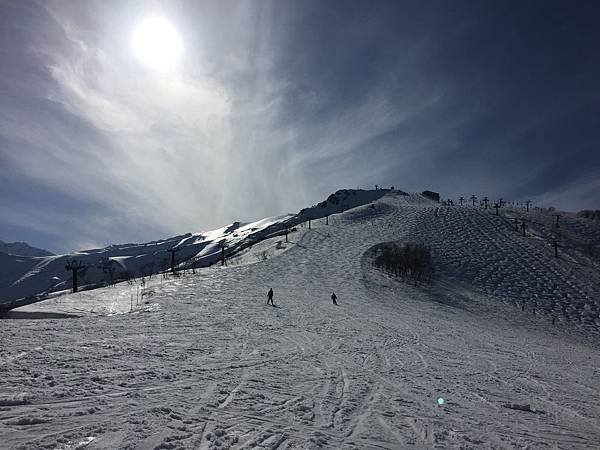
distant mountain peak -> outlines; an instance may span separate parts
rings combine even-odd
[[[10,254],[21,256],[39,257],[50,256],[54,254],[45,250],[34,247],[24,242],[16,242],[10,243],[0,240],[0,252]]]

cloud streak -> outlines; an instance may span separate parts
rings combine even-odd
[[[480,32],[499,26],[491,14],[458,6],[455,12],[440,4],[436,15],[410,3],[398,8],[393,2],[374,10],[360,7],[345,9],[309,2],[300,6],[292,2],[170,2],[86,3],[36,2],[22,6],[12,6],[0,26],[16,39],[0,47],[5,62],[0,89],[5,98],[0,108],[0,180],[17,187],[6,190],[0,231],[44,230],[46,246],[52,250],[72,250],[85,243],[99,245],[122,241],[137,241],[217,227],[235,220],[251,220],[301,209],[342,187],[390,184],[408,190],[437,189],[450,196],[485,190],[487,195],[541,195],[561,188],[544,181],[561,160],[559,144],[566,145],[566,135],[553,131],[553,154],[548,157],[536,135],[564,119],[566,111],[577,117],[586,106],[596,112],[597,96],[566,95],[561,107],[546,107],[550,99],[535,91],[540,114],[534,114],[536,103],[514,102],[522,92],[499,77],[494,58],[509,54],[515,41]],[[154,73],[136,61],[129,46],[131,31],[145,15],[161,14],[173,21],[184,37],[184,59],[176,72]],[[586,170],[571,164],[560,183],[571,186],[599,171],[600,159],[593,157]],[[592,200],[575,189],[572,198],[586,205]],[[599,139],[593,133],[579,147],[588,148]],[[479,46],[470,41],[477,34],[491,40]],[[30,200],[37,196],[49,199],[44,205]],[[10,19],[19,17],[21,25],[18,29]],[[584,131],[594,123],[581,124]]]

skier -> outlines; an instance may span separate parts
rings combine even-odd
[[[267,304],[272,304],[270,305],[274,306],[273,299],[273,291],[271,287],[268,292],[268,295]]]
[[[337,297],[334,291],[331,296],[332,301],[334,305],[337,305]]]

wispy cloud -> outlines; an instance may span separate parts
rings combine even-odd
[[[273,71],[274,43],[267,40],[269,23],[251,16],[259,14],[268,16],[269,11],[242,10],[235,19],[241,23],[260,24],[261,28],[241,29],[247,40],[238,42],[235,48],[200,49],[207,60],[209,51],[229,53],[231,67],[201,68],[203,60],[193,60],[196,44],[188,42],[189,58],[176,72],[154,73],[139,66],[128,50],[128,31],[94,40],[88,30],[81,28],[60,3],[45,8],[62,36],[50,43],[36,42],[36,54],[50,75],[53,88],[45,93],[50,110],[59,111],[64,118],[33,123],[25,117],[3,120],[2,134],[27,145],[27,152],[10,155],[12,161],[27,177],[102,207],[105,219],[117,223],[125,220],[139,227],[141,239],[148,237],[147,229],[174,233],[219,226],[234,219],[252,219],[305,206],[309,199],[316,200],[320,186],[330,184],[326,180],[311,187],[315,180],[308,171],[313,164],[355,151],[371,139],[388,131],[404,119],[386,99],[385,92],[375,92],[357,107],[340,107],[338,113],[319,123],[291,115],[285,104],[286,95],[296,88],[293,81]],[[302,101],[315,111],[320,107],[320,98],[310,95]],[[230,32],[236,33],[236,23],[230,23]]]
[[[55,248],[146,239],[221,226],[233,220],[248,220],[298,210],[342,187],[390,184],[409,190],[436,188],[446,195],[464,195],[466,190],[487,195],[534,195],[558,190],[591,173],[543,151],[549,146],[538,135],[549,132],[552,153],[562,152],[571,136],[558,125],[568,116],[585,118],[598,98],[564,91],[562,107],[554,107],[525,71],[512,81],[502,58],[522,46],[522,39],[489,34],[487,26],[510,16],[443,8],[436,14],[413,5],[385,4],[381,10],[339,8],[317,3],[273,2],[131,2],[34,2],[26,6],[13,4],[0,24],[15,41],[0,41],[0,50],[8,62],[0,67],[0,182],[16,187],[5,192],[0,225],[45,230]],[[161,14],[173,21],[183,37],[184,57],[175,71],[157,73],[143,67],[135,58],[129,44],[132,29],[147,14]],[[550,185],[548,180],[558,166],[568,166],[558,185]],[[571,123],[571,129],[586,128],[585,119]],[[588,135],[582,149],[597,139]],[[533,56],[518,55],[523,64]],[[19,196],[30,199],[19,206]],[[48,201],[32,202],[36,195]]]

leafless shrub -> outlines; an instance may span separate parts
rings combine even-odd
[[[102,257],[99,262],[98,267],[102,271],[105,276],[105,278],[109,285],[113,285],[115,276],[116,268],[113,260],[107,257]]]
[[[600,210],[583,210],[577,213],[577,217],[589,219],[594,220],[600,220]]]
[[[406,244],[401,247],[393,243],[381,247],[374,261],[374,265],[382,269],[395,276],[418,285],[420,282],[431,281],[433,277],[434,269],[432,261],[430,249],[421,243],[415,244]]]

